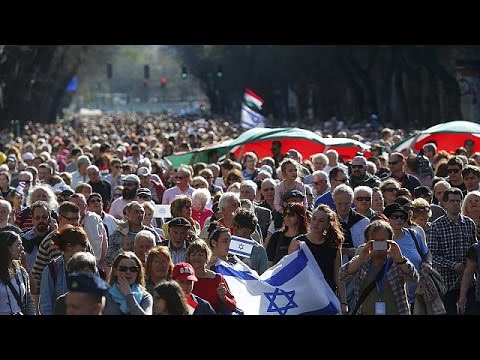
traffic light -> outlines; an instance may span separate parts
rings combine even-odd
[[[150,75],[150,70],[149,65],[145,65],[144,68],[144,77],[145,79],[149,79]]]
[[[182,66],[182,70],[181,77],[182,79],[186,79],[188,77],[187,68],[186,66]]]
[[[108,62],[107,67],[107,78],[110,79],[112,78],[113,72],[112,68],[112,64],[109,64]]]
[[[217,77],[220,78],[223,76],[223,72],[222,65],[219,65],[217,69]]]

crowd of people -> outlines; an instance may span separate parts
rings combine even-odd
[[[260,275],[306,243],[330,287],[338,297],[343,314],[385,315],[438,314],[480,314],[480,288],[478,281],[480,214],[480,154],[473,152],[473,139],[467,139],[463,147],[450,154],[428,142],[419,155],[407,148],[397,152],[389,149],[407,135],[401,130],[367,128],[355,134],[344,131],[321,135],[347,136],[371,144],[369,157],[360,154],[345,163],[334,149],[303,159],[301,149],[284,149],[281,139],[272,142],[271,156],[259,159],[254,152],[247,152],[238,159],[212,159],[211,163],[187,164],[174,168],[166,156],[234,138],[242,132],[227,122],[156,115],[120,115],[82,118],[50,124],[28,123],[21,138],[4,131],[0,136],[0,270],[0,315],[64,314],[113,315],[224,315],[243,314],[225,278],[214,270],[219,260],[234,264],[241,261]],[[248,258],[229,253],[232,236],[250,239],[255,243]],[[155,205],[169,205],[170,217],[157,217]]]

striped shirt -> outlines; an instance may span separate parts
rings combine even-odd
[[[461,275],[454,270],[455,263],[466,263],[468,249],[473,244],[477,242],[476,227],[474,221],[460,214],[458,224],[453,221],[446,215],[439,218],[432,223],[430,230],[427,234],[427,244],[432,254],[433,260],[433,267],[440,273],[444,280],[448,290],[456,289],[460,289],[461,281]]]
[[[38,250],[37,257],[36,257],[32,272],[32,275],[37,285],[37,289],[40,289],[40,285],[42,276],[42,272],[49,262],[63,253],[59,250],[54,248],[53,242],[51,240],[52,234],[55,232],[51,232],[46,236],[40,244]],[[94,254],[93,248],[91,246],[89,241],[87,241],[87,251]]]

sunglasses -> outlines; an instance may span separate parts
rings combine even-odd
[[[415,212],[430,211],[430,206],[425,206],[421,207],[412,207],[413,211]]]
[[[122,195],[122,193],[115,193],[113,196],[115,198],[123,196]]]
[[[360,201],[371,201],[371,197],[367,196],[363,197],[361,196],[359,196],[355,198],[355,200]]]
[[[100,203],[103,201],[97,198],[93,198],[95,199],[91,199],[90,198],[89,203]]]
[[[125,266],[118,266],[118,271],[123,272],[127,272],[127,270],[132,273],[134,273],[138,272],[139,269],[138,266],[129,266],[131,267]]]
[[[289,217],[294,217],[296,214],[293,212],[284,212],[283,215],[284,218],[288,216]]]
[[[398,161],[389,161],[388,164],[390,165],[394,165],[398,164]]]
[[[68,217],[60,214],[60,216],[64,218],[69,221],[79,222],[80,221],[80,217]]]
[[[447,169],[447,172],[450,173],[457,173],[461,170],[457,168],[458,169]]]
[[[396,188],[389,188],[384,190],[386,192],[398,192],[398,189]]]
[[[403,215],[391,215],[389,218],[389,219],[394,220],[400,220],[405,221],[406,219],[407,218]]]
[[[364,167],[364,165],[351,165],[351,168],[354,169],[363,169]]]

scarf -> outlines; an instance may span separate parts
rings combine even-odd
[[[24,238],[22,238],[22,244],[26,253],[31,254],[35,247],[37,247],[38,248],[45,236],[36,236],[35,238],[28,240]]]
[[[116,284],[115,284],[109,288],[109,292],[114,302],[120,305],[120,309],[123,314],[128,314],[129,312],[128,307],[126,301],[126,297],[121,292]],[[140,304],[143,297],[142,289],[139,284],[135,283],[130,286],[133,295],[138,304]]]

